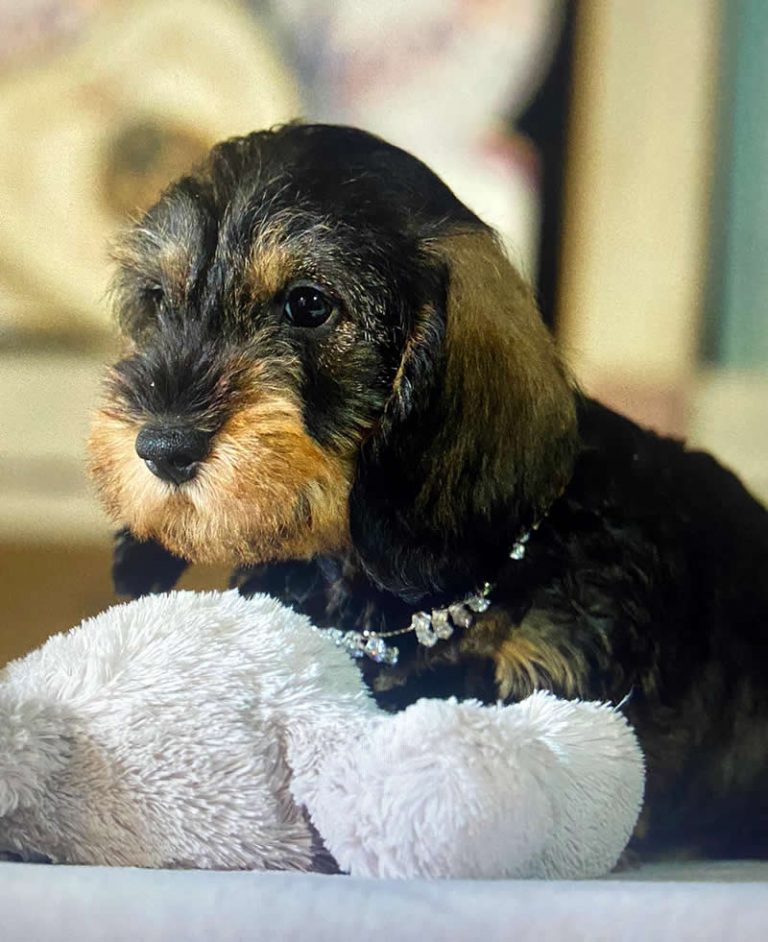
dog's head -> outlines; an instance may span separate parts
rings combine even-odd
[[[292,125],[217,145],[200,171],[175,183],[118,246],[117,313],[128,349],[109,375],[106,401],[96,417],[90,443],[91,471],[110,513],[140,538],[152,538],[191,561],[227,560],[244,563],[353,551],[376,582],[397,592],[417,594],[444,588],[448,579],[476,579],[478,562],[497,557],[558,495],[570,475],[575,439],[574,394],[527,287],[506,257],[493,233],[418,159],[362,131],[332,126]]]

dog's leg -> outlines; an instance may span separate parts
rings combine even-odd
[[[230,588],[237,588],[241,595],[250,596],[260,592],[274,596],[297,611],[308,616],[317,624],[324,624],[327,604],[323,578],[316,562],[294,561],[296,562],[266,564],[239,568],[234,571],[230,579]]]
[[[113,556],[112,575],[115,590],[118,594],[135,598],[147,594],[167,591],[173,588],[188,565],[186,561],[171,554],[155,541],[138,541],[127,528],[116,532]]]

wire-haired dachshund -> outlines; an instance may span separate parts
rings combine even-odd
[[[393,711],[425,695],[512,701],[542,686],[562,696],[621,701],[644,746],[648,767],[647,806],[634,843],[643,852],[767,856],[768,842],[768,513],[710,456],[644,430],[579,393],[538,314],[534,298],[491,231],[421,161],[369,134],[345,127],[295,124],[220,143],[199,170],[175,182],[117,246],[116,310],[126,349],[111,371],[90,440],[91,472],[108,511],[120,525],[114,567],[117,589],[132,595],[171,587],[188,561],[230,561],[242,591],[270,591],[307,613],[355,655],[378,702]]]

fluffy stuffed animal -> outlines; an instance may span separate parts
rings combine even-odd
[[[476,702],[422,700],[396,716],[379,711],[370,697],[350,656],[304,618],[264,595],[246,601],[235,592],[200,594],[180,591],[116,606],[8,666],[0,676],[0,850],[23,859],[134,866],[311,870],[333,865],[357,875],[397,877],[594,877],[612,869],[635,825],[643,790],[643,761],[636,739],[621,714],[606,704],[562,701],[542,691],[513,706],[485,707]]]

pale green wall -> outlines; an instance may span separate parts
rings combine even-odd
[[[717,173],[711,231],[712,255],[707,355],[719,365],[735,368],[768,368],[768,0],[724,0],[723,63],[720,125],[717,143]]]

